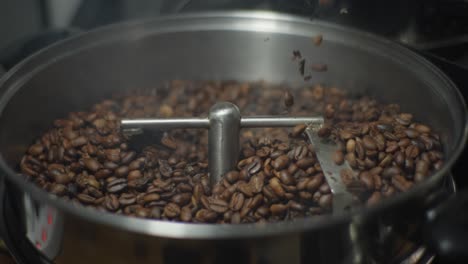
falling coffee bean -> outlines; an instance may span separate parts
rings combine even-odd
[[[285,90],[284,95],[284,105],[287,107],[291,107],[294,103],[294,98],[290,91],[289,90]]]

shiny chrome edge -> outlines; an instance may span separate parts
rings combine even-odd
[[[289,222],[273,223],[264,225],[254,224],[232,225],[191,224],[133,218],[107,213],[102,213],[92,209],[76,206],[70,206],[71,204],[49,194],[27,181],[22,177],[18,177],[16,172],[7,166],[2,156],[0,154],[0,166],[7,175],[7,178],[24,190],[32,195],[34,199],[48,203],[70,214],[78,216],[88,220],[139,233],[171,238],[202,239],[220,239],[270,236],[291,232],[298,232],[320,228],[348,221],[355,217],[359,218],[368,213],[376,213],[398,204],[422,192],[428,188],[434,187],[444,175],[448,175],[450,169],[461,153],[466,143],[468,133],[466,105],[459,91],[450,79],[436,67],[422,57],[394,42],[366,32],[320,21],[312,21],[299,17],[269,12],[256,12],[212,12],[192,14],[172,15],[148,20],[128,22],[119,24],[106,26],[59,42],[37,52],[17,65],[0,79],[0,88],[3,92],[0,102],[0,113],[14,94],[29,77],[40,69],[24,76],[15,76],[16,72],[29,64],[42,64],[36,68],[42,68],[53,62],[73,53],[60,51],[64,46],[74,44],[96,37],[102,41],[95,41],[82,48],[88,48],[94,44],[109,41],[117,37],[116,33],[128,27],[135,27],[143,24],[162,23],[161,27],[156,26],[152,32],[162,33],[187,31],[187,24],[182,22],[199,19],[240,19],[261,21],[266,20],[272,20],[276,22],[318,26],[332,30],[345,31],[380,45],[386,46],[396,54],[412,57],[414,61],[434,72],[458,100],[465,121],[463,132],[458,144],[451,156],[440,170],[424,182],[415,187],[409,192],[398,195],[382,202],[378,206],[359,210],[353,215],[330,215],[301,219]],[[10,87],[3,87],[8,80],[18,78]],[[229,28],[217,27],[207,27],[205,30],[225,30]],[[257,31],[251,28],[238,28],[234,30]],[[162,22],[176,24],[168,28]],[[47,57],[54,54],[56,57]]]

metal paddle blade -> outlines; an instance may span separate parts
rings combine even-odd
[[[326,180],[330,187],[333,194],[333,214],[338,214],[350,210],[353,204],[353,195],[347,191],[346,187],[341,179],[340,172],[343,170],[347,170],[352,171],[351,167],[345,162],[341,165],[337,165],[332,158],[334,153],[338,150],[337,145],[332,141],[326,138],[322,138],[318,136],[318,131],[322,126],[322,124],[311,124],[306,128],[305,132],[314,148],[316,155],[321,167]]]

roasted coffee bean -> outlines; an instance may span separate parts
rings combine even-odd
[[[333,157],[332,158],[335,163],[335,164],[340,165],[342,165],[344,162],[344,157],[343,152],[338,150],[333,153]]]
[[[108,169],[101,169],[99,170],[94,174],[97,179],[103,179],[109,177],[112,173],[112,171]]]
[[[324,176],[321,172],[313,177],[308,181],[306,186],[306,190],[312,192],[316,191],[322,184],[324,179]]]
[[[260,218],[264,217],[268,217],[270,213],[269,207],[268,207],[264,205],[260,207],[256,210],[255,215]]]
[[[317,35],[313,37],[312,36],[312,40],[315,46],[320,46],[322,44],[323,40],[323,35],[319,34],[320,35]]]
[[[56,183],[61,184],[68,184],[72,179],[69,174],[54,169],[49,171],[49,175],[53,178]]]
[[[259,207],[263,202],[264,200],[264,196],[262,194],[258,194],[256,195],[252,198],[252,202],[250,203],[248,207],[251,209],[255,209]]]
[[[181,209],[180,217],[181,221],[188,222],[190,222],[192,219],[192,210],[190,209],[191,208],[186,206]]]
[[[296,160],[300,160],[304,158],[308,155],[308,148],[306,146],[302,145],[295,147],[292,151],[292,158],[294,158]]]
[[[128,193],[123,193],[119,198],[119,203],[123,205],[124,206],[130,205],[135,203],[136,201],[136,196],[134,194]]]
[[[385,179],[389,179],[396,175],[400,174],[401,170],[398,167],[394,166],[393,167],[389,167],[384,169],[382,173],[382,177]]]
[[[277,178],[273,178],[269,181],[269,185],[270,187],[277,196],[282,197],[285,195],[285,192],[280,182]]]
[[[415,159],[419,154],[419,148],[417,146],[413,145],[409,145],[406,149],[405,151],[406,157]]]
[[[106,188],[109,193],[117,193],[122,191],[127,188],[127,180],[119,178],[115,179],[113,179],[113,180],[107,183],[107,187]]]
[[[383,135],[385,139],[392,141],[397,141],[400,139],[392,133],[388,132],[384,132]]]
[[[49,192],[58,196],[61,196],[66,194],[67,193],[67,189],[65,185],[61,184],[52,184],[49,191],[51,191]]]
[[[161,198],[159,194],[155,193],[152,193],[144,195],[142,199],[144,203],[149,203],[159,200]]]
[[[85,190],[83,191],[85,192],[91,196],[95,197],[96,198],[104,197],[103,196],[103,195],[101,191],[99,189],[92,186],[87,186]]]
[[[249,198],[245,200],[243,208],[239,211],[240,215],[241,218],[245,219],[245,218],[251,211],[252,198]]]
[[[331,193],[331,190],[328,184],[327,183],[323,183],[319,188],[320,193],[324,194],[328,194]]]
[[[290,200],[288,203],[288,207],[293,210],[298,211],[303,211],[307,208],[304,205],[293,200]]]
[[[300,198],[306,201],[308,201],[312,199],[312,194],[309,192],[302,191],[298,193]]]
[[[42,154],[42,153],[44,149],[44,147],[40,144],[35,144],[28,148],[28,153],[34,156],[38,156],[38,155]]]
[[[313,158],[305,158],[298,160],[296,163],[297,166],[302,169],[306,169],[312,166],[316,163],[316,160]]]
[[[150,181],[151,180],[147,177],[142,177],[133,180],[129,180],[128,183],[128,187],[131,188],[139,190],[144,190],[147,185]]]
[[[198,210],[195,216],[195,219],[200,222],[208,222],[208,223],[216,221],[217,215],[215,212],[205,209]],[[234,218],[234,215],[233,216]],[[240,224],[240,221],[239,222]]]
[[[115,211],[119,209],[120,205],[117,196],[111,194],[107,196],[106,195],[104,202],[104,206],[107,210],[111,211]]]
[[[126,166],[120,166],[122,167],[118,167],[115,171],[115,175],[118,177],[126,177],[129,172],[129,168]]]
[[[407,129],[404,131],[407,137],[413,139],[418,137],[419,136],[419,132],[417,130],[409,128],[410,129]]]
[[[354,139],[349,139],[346,143],[346,151],[349,153],[354,153],[356,145],[356,143]]]
[[[164,208],[163,214],[167,217],[171,218],[175,218],[175,217],[179,216],[179,215],[181,211],[180,207],[177,204],[173,203],[168,203]]]
[[[170,177],[172,174],[173,170],[171,166],[169,165],[167,161],[163,160],[159,159],[161,160],[158,160],[159,166],[159,170],[162,176],[163,175],[165,177]]]
[[[252,197],[254,194],[254,190],[255,192],[254,186],[248,183],[244,182],[238,182],[237,186],[237,190],[238,190],[248,197]]]
[[[406,133],[405,135],[402,131],[401,139],[399,141],[398,136],[396,140],[395,138],[395,141],[398,141],[398,145],[403,148],[409,146],[411,144],[411,140],[407,138],[403,138],[406,137]]]
[[[373,136],[375,137],[373,138],[376,144],[378,152],[379,151],[383,151],[385,149],[386,141],[385,137],[381,134],[380,133]]]
[[[71,139],[71,143],[73,147],[79,147],[84,145],[87,144],[88,141],[87,140],[84,136],[80,136],[76,138],[72,140]]]
[[[150,210],[146,208],[140,208],[136,209],[135,213],[136,217],[145,218],[149,217],[151,214],[151,210]]]
[[[413,117],[412,114],[406,113],[402,113],[396,117],[395,120],[402,125],[408,126],[411,122]]]
[[[226,201],[231,199],[232,195],[234,194],[237,189],[237,186],[233,185],[225,189],[223,193],[218,197],[221,199],[226,200]]]
[[[342,169],[340,172],[340,176],[341,180],[345,186],[347,186],[349,185],[355,180],[353,175],[354,175],[353,171],[348,169]],[[317,188],[322,184],[320,183],[321,184],[317,186]],[[315,191],[316,189],[312,190],[310,191]]]
[[[325,138],[330,136],[329,135],[331,134],[331,129],[329,127],[323,126],[323,127],[319,129],[317,133],[319,137]]]
[[[96,198],[93,197],[89,195],[82,193],[81,193],[77,195],[78,200],[83,203],[86,204],[93,204],[96,199]]]
[[[280,156],[284,155],[284,151],[280,150],[276,150],[276,151],[271,152],[270,157],[271,159],[275,159],[279,157]]]
[[[364,167],[368,169],[374,168],[377,164],[374,160],[368,157],[367,156],[364,160]]]
[[[264,185],[265,177],[266,176],[262,173],[258,173],[257,175],[252,176],[249,182],[249,185],[252,186],[252,192],[255,193],[259,193],[261,192]],[[294,181],[294,178],[292,178],[291,181]]]
[[[354,137],[354,135],[351,131],[347,130],[341,130],[339,134],[341,139],[345,141],[350,139]]]
[[[425,133],[425,134],[429,134],[431,131],[431,130],[428,126],[421,124],[415,124],[414,129],[418,132],[422,134]]]
[[[384,132],[392,132],[393,130],[393,126],[390,124],[380,123],[376,125],[376,127],[379,131],[383,133]]]
[[[402,152],[397,152],[394,157],[395,162],[397,165],[402,166],[404,164],[405,160],[405,154]]]
[[[209,201],[209,209],[217,213],[224,213],[229,209],[229,205],[226,201],[219,199],[214,198]]]
[[[233,213],[230,219],[230,223],[233,224],[239,224],[241,223],[241,219],[240,214],[239,212],[234,212],[236,213]]]
[[[295,183],[296,182],[294,177],[286,170],[282,170],[282,171],[276,173],[277,176],[283,184],[290,185],[294,185]]]
[[[332,206],[332,195],[330,194],[326,194],[321,196],[318,202],[319,206],[327,210],[330,210]]]
[[[171,199],[176,193],[174,189],[169,189],[171,190],[163,192],[160,194],[161,198],[161,199],[168,200],[166,199]]]
[[[161,218],[161,208],[157,207],[153,207],[152,209],[151,207],[150,213],[150,217],[155,218],[153,219],[157,219]]]
[[[255,155],[255,153],[256,153],[254,148],[244,148],[242,151],[243,155],[247,158]]]
[[[291,107],[294,103],[294,98],[290,91],[289,90],[285,90],[284,95],[284,105],[287,107]]]
[[[139,170],[143,168],[145,160],[144,158],[142,159],[140,158],[135,160],[131,162],[130,162],[128,166],[129,170],[133,171],[134,170]]]
[[[383,169],[384,168],[377,166],[379,167],[375,167],[368,171],[372,174],[375,175],[380,175],[382,173]]]
[[[173,196],[172,195],[171,201],[174,203],[179,204],[177,205],[181,206],[185,205],[191,201],[191,196],[193,196],[189,193],[179,193],[181,194],[177,194]]]
[[[177,144],[175,140],[167,134],[166,134],[162,137],[161,142],[161,144],[166,147],[175,150],[177,148]]]
[[[263,147],[261,148],[255,152],[255,155],[261,158],[264,158],[269,156],[271,151],[272,150],[268,147]],[[252,154],[251,156],[253,156]]]
[[[289,159],[287,155],[283,155],[277,158],[272,162],[272,166],[277,170],[281,170],[285,168],[289,163]]]
[[[272,204],[269,209],[273,216],[274,215],[279,216],[285,214],[289,206],[282,204]]]
[[[371,174],[370,172],[362,172],[360,176],[359,176],[361,181],[362,181],[368,190],[374,190],[375,186],[374,182],[374,178]]]
[[[251,175],[255,174],[261,170],[262,168],[262,164],[261,159],[257,157],[257,158],[252,159],[252,162],[246,166],[246,168],[247,172]]]
[[[386,167],[391,164],[392,160],[393,160],[393,156],[391,154],[387,154],[380,162],[378,165],[382,168]],[[372,165],[371,167],[373,167]]]
[[[416,163],[415,172],[418,173],[419,173],[425,176],[426,175],[428,174],[430,164],[426,161],[424,160],[420,160]]]
[[[245,198],[244,197],[243,193],[238,192],[233,194],[231,199],[230,201],[229,208],[234,211],[239,211],[242,207],[244,203]]]
[[[292,137],[296,138],[303,134],[307,126],[304,124],[300,124],[298,125],[297,125],[292,129],[291,134]]]
[[[356,168],[357,166],[357,161],[356,157],[354,153],[347,153],[345,157],[345,158],[348,163],[352,168]]]
[[[299,168],[296,164],[292,163],[291,163],[287,169],[287,172],[292,175],[294,175],[299,169]]]
[[[405,179],[406,178],[400,175],[397,175],[392,178],[392,183],[398,190],[403,192],[406,191],[411,188],[413,184]]]
[[[407,172],[411,172],[413,171],[415,166],[414,161],[414,160],[410,158],[406,158],[404,162],[404,167]]]
[[[428,162],[424,160],[419,160],[416,164],[414,179],[415,182],[417,183],[423,181],[428,175],[429,166],[430,166]]]
[[[358,159],[362,159],[361,160],[365,158],[365,150],[364,145],[360,139],[358,138],[356,138],[356,155]]]
[[[144,176],[142,175],[141,171],[137,170],[132,170],[134,171],[130,171],[127,176],[128,181],[130,181],[138,179]]]
[[[124,153],[121,153],[121,160],[122,164],[127,164],[131,162],[136,156],[136,152],[132,151]]]
[[[212,195],[217,196],[219,196],[225,191],[225,187],[220,183],[219,183],[215,185],[212,190]]]
[[[273,189],[268,185],[266,186],[264,186],[263,190],[262,188],[262,193],[271,200],[274,201],[278,200],[278,196],[274,193]]]
[[[90,158],[86,158],[88,159],[84,159],[83,162],[86,168],[91,171],[94,172],[95,172],[101,168],[102,166],[97,160]]]
[[[363,137],[363,142],[362,140],[364,147],[368,150],[373,150],[377,149],[377,147],[376,143],[372,137],[366,135],[366,136]]]

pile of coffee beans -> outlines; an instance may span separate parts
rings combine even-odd
[[[64,199],[100,210],[137,217],[189,222],[216,223],[233,223],[272,222],[327,213],[331,211],[333,198],[313,149],[304,133],[305,124],[291,128],[241,129],[241,151],[236,169],[227,173],[221,182],[212,187],[209,183],[207,152],[207,131],[202,129],[179,129],[157,133],[128,137],[120,132],[119,121],[123,118],[142,118],[206,116],[211,106],[220,101],[230,101],[239,106],[243,115],[277,115],[308,116],[316,114],[325,116],[325,124],[319,135],[336,141],[340,150],[331,157],[337,164],[348,163],[354,171],[342,171],[341,178],[362,204],[374,204],[385,198],[407,190],[442,166],[443,156],[440,139],[429,126],[414,121],[411,114],[402,112],[397,104],[381,104],[369,97],[350,97],[342,90],[315,85],[295,89],[258,82],[252,83],[201,81],[172,81],[154,89],[136,90],[129,94],[117,96],[94,105],[89,112],[72,112],[65,118],[55,120],[52,128],[37,139],[29,148],[20,163],[21,173],[47,191]]]

